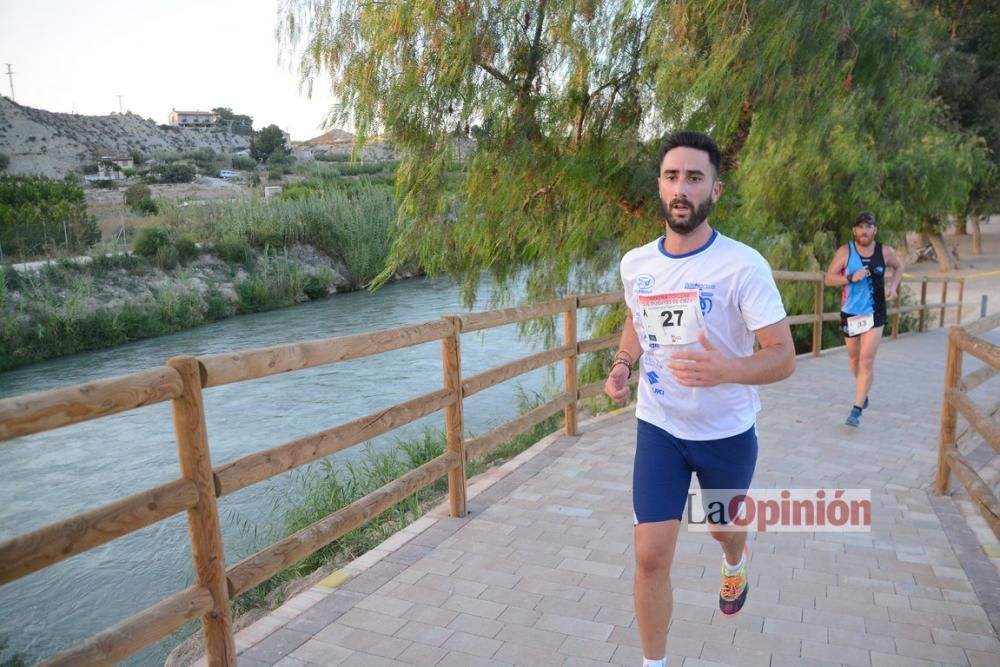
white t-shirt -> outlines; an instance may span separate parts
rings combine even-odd
[[[661,238],[626,253],[620,266],[626,301],[633,314],[633,323],[643,348],[638,389],[637,417],[661,428],[679,438],[691,440],[714,440],[740,434],[754,425],[760,406],[757,390],[750,385],[726,384],[709,387],[686,387],[677,383],[667,365],[671,352],[687,349],[703,349],[695,336],[698,328],[704,327],[710,342],[726,357],[747,357],[753,354],[754,331],[783,320],[786,314],[768,263],[755,249],[713,231],[711,239],[700,249],[683,255],[670,255],[663,248]]]

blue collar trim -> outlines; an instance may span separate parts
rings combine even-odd
[[[660,238],[657,243],[657,247],[662,254],[667,257],[673,259],[680,259],[690,257],[706,250],[712,245],[718,236],[718,230],[713,229],[711,238],[702,246],[692,251],[681,254],[672,254],[666,251],[664,247],[665,235]]]

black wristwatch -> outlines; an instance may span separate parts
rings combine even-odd
[[[851,284],[853,282],[852,280],[852,276],[851,274],[847,274],[845,277],[847,282],[847,284]]]

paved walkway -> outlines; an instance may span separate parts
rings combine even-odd
[[[834,665],[939,665],[1000,666],[1000,574],[983,547],[996,549],[996,539],[960,500],[932,496],[946,337],[940,330],[886,342],[878,357],[876,384],[860,430],[844,427],[852,389],[843,349],[801,360],[793,379],[761,390],[765,407],[759,422],[761,453],[755,487],[835,487],[872,489],[873,529],[866,533],[752,533],[751,594],[743,613],[732,619],[721,617],[716,608],[720,551],[708,535],[682,530],[674,566],[675,608],[667,649],[670,667]],[[323,665],[468,667],[482,665],[641,665],[633,610],[630,481],[635,416],[629,411],[585,423],[580,437],[553,436],[472,484],[469,516],[454,520],[437,511],[236,635],[241,667]],[[989,405],[997,400],[996,385],[979,387]],[[966,373],[977,365],[966,355]]]

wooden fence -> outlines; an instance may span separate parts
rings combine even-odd
[[[949,490],[950,472],[955,474],[979,509],[995,535],[1000,539],[1000,501],[990,487],[960,452],[956,435],[958,414],[962,415],[973,430],[972,434],[980,436],[1000,455],[1000,429],[993,417],[1000,411],[1000,401],[985,410],[968,398],[969,393],[1000,372],[1000,346],[991,344],[979,336],[1000,326],[1000,313],[962,327],[954,325],[949,331],[937,472],[935,490],[938,495],[946,495]],[[986,363],[981,369],[962,377],[962,367],[964,353],[970,354]]]
[[[0,442],[171,400],[181,476],[170,482],[0,542],[0,586],[186,510],[195,572],[195,584],[46,660],[43,665],[103,665],[116,663],[200,617],[209,665],[236,665],[229,601],[360,526],[443,476],[447,476],[451,515],[465,515],[465,461],[484,456],[503,443],[562,410],[567,434],[577,434],[577,402],[602,394],[603,381],[580,387],[577,382],[577,357],[616,346],[620,334],[577,341],[577,310],[621,303],[621,291],[486,312],[477,312],[393,329],[224,354],[174,357],[164,366],[125,376],[0,400]],[[417,398],[216,467],[211,460],[202,392],[215,387],[362,357],[440,340],[443,386]],[[216,499],[374,438],[440,410],[445,412],[447,448],[441,455],[353,503],[226,569]],[[564,367],[564,391],[548,402],[480,437],[464,439],[463,398],[525,373],[561,361]],[[461,371],[461,334],[561,314],[564,335],[560,346],[463,378]],[[793,324],[813,324],[814,343],[819,340],[822,322],[838,319],[838,313],[824,313],[822,273],[774,272],[778,280],[816,282],[814,313],[789,318]],[[921,331],[929,311],[955,307],[946,300],[948,282],[943,283],[941,303],[926,303],[927,284],[935,279],[922,279],[920,304],[893,309],[895,336],[901,312],[919,311]]]
[[[887,307],[887,316],[891,316],[890,330],[893,338],[898,337],[900,319],[903,314],[917,312],[917,331],[921,332],[930,326],[932,311],[938,311],[938,327],[944,326],[947,309],[956,308],[956,323],[960,323],[962,318],[962,303],[964,296],[964,278],[932,277],[903,278],[900,291],[891,307]],[[824,322],[840,320],[839,310],[831,312],[824,312],[824,273],[818,272],[773,271],[774,279],[795,282],[813,283],[813,309],[811,313],[791,316],[788,319],[790,326],[810,324],[812,328],[812,340],[811,349],[814,356],[819,355],[822,349],[822,326]],[[902,285],[919,286],[919,301],[902,306]],[[941,284],[940,301],[933,303],[928,303],[928,287],[932,284]],[[949,285],[954,282],[958,284],[957,301],[948,302]]]

